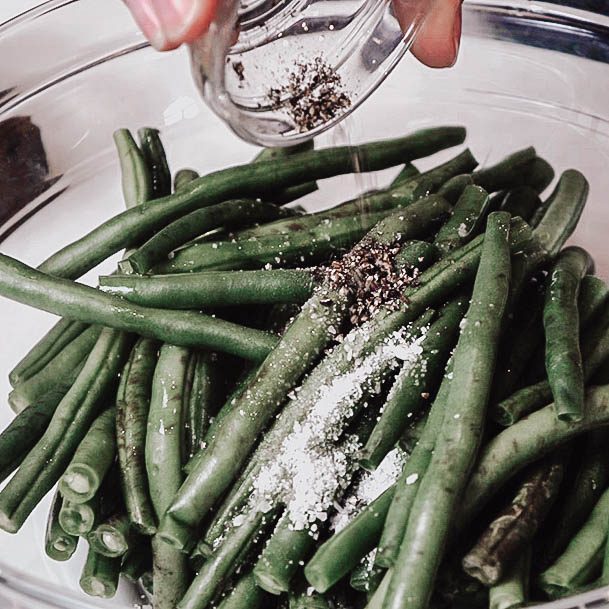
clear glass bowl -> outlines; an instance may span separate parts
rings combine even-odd
[[[0,250],[33,265],[121,209],[119,171],[110,136],[117,127],[155,126],[162,129],[172,168],[191,166],[204,172],[249,160],[255,153],[254,147],[238,139],[200,100],[190,75],[187,51],[161,55],[151,50],[141,37],[121,2],[54,0],[0,27],[0,52],[3,80],[0,102]],[[609,230],[609,98],[606,94],[609,77],[609,18],[545,2],[500,3],[489,0],[464,5],[464,36],[459,61],[452,70],[430,71],[407,56],[369,100],[343,123],[321,137],[321,144],[347,144],[401,134],[432,124],[465,124],[468,128],[468,144],[481,163],[491,162],[514,149],[534,144],[559,172],[571,166],[583,170],[592,184],[589,203],[573,241],[585,245],[596,258],[599,275],[609,279],[606,237]],[[77,590],[84,547],[68,564],[54,563],[45,557],[42,546],[47,503],[38,508],[17,536],[0,533],[0,607],[14,609],[64,609],[102,607],[112,609],[132,607],[141,598],[126,586],[114,601],[91,600]],[[8,371],[54,321],[49,315],[1,299],[2,345],[0,352],[0,395],[8,395]],[[391,171],[328,179],[305,203],[311,209],[388,183]],[[573,608],[606,596],[604,590],[560,605]],[[6,405],[0,411],[0,427],[6,426],[12,415]],[[420,164],[423,169],[448,155],[438,155]]]

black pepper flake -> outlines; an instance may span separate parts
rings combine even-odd
[[[352,302],[349,312],[349,321],[355,327],[367,321],[379,310],[383,308],[394,311],[404,306],[403,290],[413,283],[414,279],[408,269],[395,265],[395,257],[402,247],[398,244],[387,245],[370,238],[366,238],[340,259],[332,261],[328,266],[319,268],[317,272],[329,284],[331,288],[351,297]]]
[[[245,71],[243,63],[240,61],[233,61],[232,63],[232,67],[238,78],[241,83],[245,80],[244,71]]]
[[[305,132],[327,122],[340,114],[352,104],[348,95],[344,92],[341,77],[334,69],[319,56],[309,63],[297,63],[294,71],[289,74],[287,84],[277,88],[270,88],[269,99],[275,108],[285,108],[301,133]]]

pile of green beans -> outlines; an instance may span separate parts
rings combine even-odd
[[[591,384],[609,368],[609,287],[594,274],[595,263],[585,249],[567,244],[587,201],[588,183],[579,170],[564,171],[549,196],[543,194],[554,178],[553,168],[528,147],[482,169],[468,149],[421,173],[415,160],[464,143],[465,129],[440,126],[400,138],[352,147],[315,150],[314,145],[264,150],[249,163],[202,176],[190,168],[172,173],[157,129],[115,132],[126,210],[33,268],[0,254],[0,295],[61,316],[61,320],[10,370],[12,421],[0,437],[0,529],[16,534],[47,493],[54,492],[44,540],[45,553],[53,560],[69,561],[83,538],[89,547],[79,584],[88,595],[111,598],[121,577],[141,586],[157,609],[361,609],[441,609],[458,606],[510,609],[563,596],[609,580],[609,470],[606,445],[609,422],[609,386]],[[289,204],[316,190],[318,180],[355,170],[397,169],[388,187],[313,214]],[[122,248],[128,248],[115,273],[100,277],[97,289],[76,281],[80,276]]]

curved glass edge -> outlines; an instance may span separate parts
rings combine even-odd
[[[58,586],[44,582],[30,575],[16,570],[0,561],[0,607],[8,609],[108,609],[107,602],[80,598],[75,593]],[[125,605],[124,609],[134,609],[133,605],[129,607]]]
[[[523,1],[515,2],[495,2],[491,0],[486,2],[465,2],[463,30],[465,34],[503,40],[537,48],[551,50],[609,64],[609,4],[605,3],[603,11],[591,11],[583,8],[599,4],[595,2],[570,3],[566,2]]]

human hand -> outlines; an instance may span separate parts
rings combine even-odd
[[[161,51],[175,49],[183,43],[193,42],[205,32],[213,18],[219,0],[124,0],[139,26],[154,47]],[[457,57],[461,32],[461,0],[439,0],[435,9],[427,19],[412,48],[412,53],[423,63],[431,67],[445,67],[453,65]],[[394,0],[397,17],[403,23],[408,22],[409,5],[412,0]]]

